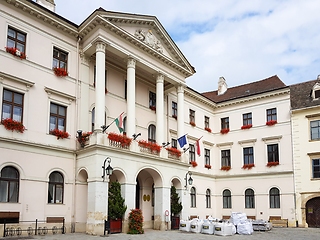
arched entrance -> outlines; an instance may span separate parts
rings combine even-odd
[[[306,204],[306,220],[309,228],[310,227],[320,227],[320,197],[315,197],[317,198],[310,199]]]
[[[162,215],[162,211],[164,214],[163,206],[164,208],[163,199],[164,197],[163,182],[159,172],[157,170],[149,168],[145,168],[139,172],[136,178],[136,195],[135,202],[136,200],[135,207],[142,210],[144,221],[144,228],[160,229],[164,229],[164,218]]]
[[[87,213],[88,197],[88,181],[87,183],[88,178],[88,174],[86,170],[85,169],[81,169],[78,173],[76,180],[77,180],[76,185],[76,197],[75,206],[76,210],[75,215],[75,220],[76,224],[74,227],[72,224],[72,230],[74,229],[75,231],[80,232],[86,232]]]

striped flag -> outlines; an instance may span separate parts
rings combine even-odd
[[[121,133],[122,133],[124,129],[123,130],[123,125],[122,114],[124,113],[120,114],[120,116],[116,119],[115,120],[117,126],[120,132]]]
[[[201,137],[197,140],[197,155],[200,156],[201,156],[201,150],[200,145],[200,141],[203,136]]]

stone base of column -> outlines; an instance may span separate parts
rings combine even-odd
[[[92,235],[104,235],[104,223],[87,223],[86,229],[86,233]]]
[[[167,228],[166,222],[165,221],[161,221],[161,216],[159,215],[155,215],[154,218],[154,229],[157,230],[165,231]]]
[[[123,220],[122,223],[122,231],[123,233],[127,233],[129,229],[129,224],[128,220]]]

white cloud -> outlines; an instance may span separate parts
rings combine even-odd
[[[320,16],[317,11],[320,7],[320,1],[316,0],[279,0],[245,0],[241,1],[231,0],[202,0],[198,1],[190,0],[177,0],[173,1],[165,0],[156,2],[143,0],[130,1],[118,0],[65,1],[55,0],[57,13],[79,24],[96,9],[101,7],[109,11],[125,12],[150,15],[156,16],[176,42],[189,61],[198,72],[187,80],[189,86],[200,92],[216,90],[219,77],[224,75],[229,86],[235,86],[277,75],[288,85],[294,83],[315,79],[320,72],[319,68],[320,58],[319,42],[320,38]]]

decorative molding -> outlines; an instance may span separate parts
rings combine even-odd
[[[0,82],[3,83],[3,81],[5,78],[19,83],[24,84],[26,85],[27,91],[32,87],[35,83],[18,77],[14,76],[1,72],[0,73]]]
[[[46,87],[44,87],[44,89],[47,93],[50,99],[51,99],[51,94],[57,95],[61,97],[67,98],[69,101],[69,105],[70,105],[72,101],[76,99],[76,97],[62,92]]]
[[[211,146],[214,146],[214,143],[210,142],[204,140],[203,142],[202,140],[203,144],[213,147]]]
[[[217,143],[216,145],[217,147],[228,146],[232,146],[233,144],[233,142],[227,142],[223,143]]]
[[[107,43],[105,43],[105,42],[98,39],[98,40],[93,43],[94,44],[96,48],[96,52],[100,52],[105,53],[107,45]]]
[[[161,53],[163,53],[163,48],[160,41],[156,38],[154,34],[153,34],[151,29],[148,30],[148,32],[144,32],[146,31],[142,29],[139,29],[135,31],[135,35],[134,36],[139,39],[139,40],[143,42],[157,51]]]
[[[320,152],[313,152],[311,153],[307,153],[308,156],[315,156],[319,155],[320,157]]]
[[[136,59],[134,59],[134,58],[129,56],[127,60],[127,68],[135,68],[136,63]]]
[[[184,92],[186,96],[188,96],[194,99],[211,107],[216,108],[217,104],[213,101],[205,97],[201,94],[193,90],[191,90],[187,88],[185,88]]]
[[[169,129],[169,131],[172,135],[173,134],[177,135],[177,131],[172,129]]]
[[[279,140],[282,138],[282,135],[278,135],[280,136],[274,136],[262,138],[262,140],[266,142],[266,141]]]
[[[189,140],[197,141],[199,139],[190,135],[187,135],[188,140],[191,139]]]
[[[249,140],[244,140],[238,141],[238,144],[242,145],[243,144],[249,143],[253,143],[257,141],[257,139],[247,139]]]
[[[318,114],[306,115],[305,117],[307,118],[311,118],[320,117],[320,113],[316,113]]]
[[[79,54],[81,61],[81,63],[87,66],[89,66],[91,60],[89,59],[91,58],[86,55],[85,54],[83,51],[80,51]]]

